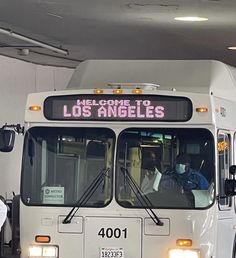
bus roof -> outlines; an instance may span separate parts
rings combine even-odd
[[[80,89],[103,88],[110,88],[109,83],[152,83],[160,85],[159,90],[174,90],[187,92],[212,94],[212,95],[234,101],[236,100],[236,68],[227,65],[218,61],[210,60],[89,60],[81,63],[76,69],[68,85],[68,89]]]

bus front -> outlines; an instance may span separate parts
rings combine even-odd
[[[214,190],[214,128],[211,121],[210,113],[195,112],[194,106],[199,104],[199,99],[210,108],[208,97],[188,94],[182,96],[178,93],[135,89],[113,90],[109,89],[101,91],[86,90],[31,94],[28,99],[26,110],[26,124],[22,166],[21,189],[20,223],[21,257],[79,258],[191,258],[210,257],[214,250],[213,242],[215,232],[211,222],[215,219]],[[189,169],[204,177],[204,188],[195,177],[187,180],[185,172],[175,183],[176,157],[185,153],[189,158]],[[150,160],[150,153],[154,154],[155,160]]]

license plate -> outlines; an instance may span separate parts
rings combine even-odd
[[[124,252],[123,248],[119,248],[113,247],[115,248],[101,248],[100,251],[100,258],[124,258]]]

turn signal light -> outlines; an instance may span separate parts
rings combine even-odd
[[[142,94],[142,89],[133,89],[132,92],[134,94]]]
[[[44,235],[39,235],[35,236],[35,242],[40,243],[49,243],[50,241],[50,236]]]
[[[197,109],[196,107],[196,112],[205,113],[203,112],[208,112],[208,109],[205,107],[198,107]]]
[[[176,245],[182,247],[188,247],[192,246],[192,240],[190,239],[179,239],[176,241]]]
[[[97,94],[103,94],[104,90],[103,92],[103,89],[94,89],[94,93]]]
[[[113,93],[116,94],[122,94],[123,92],[123,90],[121,89],[113,89]]]
[[[30,111],[40,111],[41,110],[41,106],[35,105],[31,106],[29,108]]]

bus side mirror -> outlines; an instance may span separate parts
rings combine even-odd
[[[226,179],[225,182],[225,195],[228,196],[232,196],[236,195],[236,180],[232,179]]]
[[[236,165],[231,165],[229,168],[229,173],[234,176],[236,175]]]
[[[16,133],[12,130],[9,130],[1,128],[0,129],[0,151],[3,152],[11,152],[14,146],[15,134]]]
[[[225,192],[226,196],[232,196],[236,195],[236,180],[234,179],[226,179],[225,182]],[[235,177],[236,175],[236,165],[233,165],[229,167],[229,173],[233,176]]]

